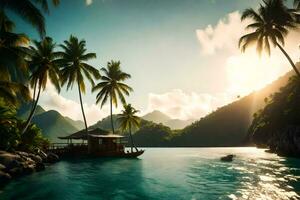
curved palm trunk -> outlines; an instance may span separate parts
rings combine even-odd
[[[111,122],[112,132],[115,133],[114,128],[113,121],[113,119],[112,108],[113,110],[112,105],[112,97],[110,94],[110,106],[111,118]]]
[[[131,152],[133,152],[133,146],[137,152],[138,150],[134,143],[132,135],[131,126],[130,124],[129,126],[129,131],[131,142]]]
[[[32,110],[26,122],[25,121],[25,126],[22,132],[20,133],[23,134],[27,131],[27,130],[31,122],[36,110],[40,95],[41,90],[41,86],[42,86],[40,83],[37,96],[35,102],[34,102]]]
[[[88,128],[86,119],[83,106],[82,100],[82,96],[80,86],[78,82],[78,87],[80,102],[81,108],[83,116],[85,127],[86,133],[88,133]]]
[[[34,85],[34,89],[33,94],[32,103],[31,110],[33,110],[35,101],[36,92],[36,88],[37,86],[35,81]]]
[[[290,57],[284,49],[279,43],[276,43],[276,44],[282,52],[286,57],[294,70],[299,78],[300,78],[300,74],[296,66]]]

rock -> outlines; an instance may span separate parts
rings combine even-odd
[[[43,162],[42,158],[38,155],[33,154],[29,154],[29,156],[33,161],[41,163],[42,162]]]
[[[18,155],[6,152],[1,152],[0,155],[0,164],[1,164],[7,167],[12,161],[23,161],[23,159]]]
[[[2,164],[0,164],[0,171],[5,171],[6,167]]]
[[[15,168],[19,168],[23,167],[22,163],[16,160],[13,160],[7,164],[6,167],[8,170]]]
[[[47,156],[46,162],[50,163],[54,163],[59,161],[59,159],[58,155],[57,155],[53,153],[48,153]]]
[[[11,180],[11,176],[9,174],[2,171],[0,171],[0,185],[4,185],[5,184]]]
[[[222,161],[229,162],[233,161],[233,157],[236,155],[231,154],[229,155],[223,157],[222,156],[220,160]]]

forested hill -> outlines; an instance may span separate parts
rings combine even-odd
[[[286,85],[290,77],[295,73],[289,72],[264,88],[240,99],[230,104],[220,108],[216,111],[197,121],[183,129],[180,135],[172,139],[172,145],[181,146],[233,146],[240,145],[246,142],[247,131],[253,119],[253,114],[264,107],[266,101],[270,95],[280,90],[280,88]]]

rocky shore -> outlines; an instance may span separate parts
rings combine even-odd
[[[11,180],[18,177],[30,174],[34,172],[37,172],[45,169],[45,164],[52,163],[59,161],[59,157],[56,155],[52,153],[45,154],[45,153],[41,151],[40,153],[36,154],[18,151],[12,152],[0,151],[0,186],[4,186],[6,184]]]

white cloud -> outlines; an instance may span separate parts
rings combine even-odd
[[[166,114],[175,119],[175,118],[184,120],[189,119],[198,119],[206,115],[219,107],[232,101],[234,98],[229,95],[225,94],[220,94],[212,95],[203,93],[189,92],[191,93],[185,92],[179,89],[175,89],[171,91],[161,94],[150,93],[148,96],[148,112],[155,110],[158,110]]]
[[[224,92],[233,93],[237,95],[246,95],[254,90],[259,89],[271,82],[288,71],[292,69],[285,57],[279,50],[278,48],[271,50],[271,58],[264,54],[260,58],[255,51],[255,46],[248,49],[243,53],[239,50],[238,45],[239,38],[251,30],[245,31],[246,25],[250,23],[250,20],[242,21],[240,20],[241,14],[237,11],[230,13],[224,18],[219,20],[215,26],[209,25],[203,29],[195,30],[201,47],[201,54],[204,56],[210,56],[210,65],[225,67],[226,74],[225,75],[228,84]],[[285,48],[295,62],[297,61],[299,52],[298,50],[299,38],[299,32],[291,31],[286,40]]]
[[[93,0],[85,0],[87,6],[91,5],[93,2]]]
[[[78,99],[78,102],[77,102],[73,100],[66,98],[58,94],[52,84],[47,84],[46,90],[41,94],[41,99],[40,104],[44,109],[49,110],[55,110],[62,114],[63,116],[67,116],[75,120],[79,120],[83,121],[83,119],[80,104]],[[101,110],[99,105],[92,104],[88,104],[84,103],[84,109],[87,120],[88,125],[91,125],[102,119],[110,114],[109,107],[108,105],[104,105],[102,109]],[[116,109],[115,109],[114,113],[120,112],[120,108]]]
[[[202,48],[201,49],[202,54],[206,55],[210,55],[214,54],[219,50],[227,50],[231,51],[237,49],[239,37],[244,33],[244,25],[248,22],[241,22],[239,11],[234,12],[230,13],[224,18],[219,20],[216,26],[209,25],[205,28],[196,30],[197,37],[199,41]]]

